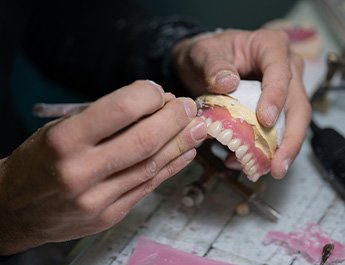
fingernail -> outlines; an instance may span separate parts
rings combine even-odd
[[[190,161],[194,159],[196,155],[196,151],[194,148],[190,150],[184,153],[183,153],[182,157],[183,155],[183,157],[186,161]]]
[[[183,105],[185,110],[188,117],[191,118],[195,117],[197,113],[196,103],[192,100],[188,99],[184,99],[183,101]]]
[[[145,80],[147,81],[151,84],[155,86],[161,93],[164,93],[164,91],[162,87],[158,84],[155,82],[151,80],[147,80],[149,79]]]
[[[191,135],[193,139],[195,142],[199,142],[203,140],[207,137],[207,128],[205,122],[201,121],[202,122],[199,122],[191,128]]]
[[[283,175],[285,176],[290,166],[291,162],[291,161],[290,159],[286,159],[282,162],[283,170]]]
[[[278,114],[278,109],[277,107],[273,105],[269,105],[268,107],[263,110],[264,114],[265,120],[268,126],[273,126],[275,124]]]
[[[173,99],[176,99],[176,96],[173,94],[169,92],[165,92],[164,94],[164,98],[165,102],[167,102]]]
[[[233,73],[229,71],[222,71],[218,73],[215,78],[215,85],[219,87],[235,87],[237,86],[239,81],[239,77]]]

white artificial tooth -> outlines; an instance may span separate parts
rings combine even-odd
[[[252,153],[248,153],[246,154],[245,154],[241,160],[241,163],[244,164],[248,163],[252,157],[253,156]]]
[[[251,167],[248,172],[248,175],[252,176],[256,173],[257,169],[255,165]]]
[[[245,155],[249,148],[247,145],[243,145],[241,146],[236,150],[235,154],[238,159],[240,159]]]
[[[211,123],[209,127],[208,126],[208,131],[209,135],[213,136],[211,137],[216,137],[220,133],[222,129],[222,125],[220,121],[216,121],[212,123]]]
[[[249,170],[255,163],[254,159],[251,159],[246,165],[245,163],[245,167],[248,172]]]
[[[212,120],[210,118],[207,118],[205,121],[208,128],[211,124],[212,122]]]
[[[259,179],[261,175],[257,173],[250,177],[250,181],[251,179],[254,183],[255,182]]]
[[[251,160],[246,164],[242,167],[245,168],[245,169],[247,173],[247,175],[249,175],[249,171],[251,168],[255,163],[254,159]]]
[[[231,151],[235,152],[240,145],[241,143],[240,139],[233,139],[229,142],[228,146]]]
[[[230,141],[232,138],[233,133],[232,130],[228,129],[224,130],[215,138],[218,140],[218,141],[224,145],[227,145]]]

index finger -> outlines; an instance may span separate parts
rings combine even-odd
[[[137,81],[129,85],[121,88],[105,96],[94,102],[87,108],[79,114],[70,117],[57,125],[62,131],[71,132],[68,138],[71,143],[77,141],[92,144],[97,144],[102,140],[112,135],[136,121],[142,117],[151,114],[161,108],[165,103],[165,98],[163,89],[158,85],[150,81]]]
[[[288,38],[284,32],[276,30],[263,30],[259,33],[257,33],[257,39],[252,43],[258,47],[254,47],[255,53],[255,60],[258,64],[259,69],[262,73],[263,76],[262,81],[262,94],[258,104],[257,111],[258,119],[263,126],[270,127],[274,125],[279,114],[283,108],[287,97],[289,85],[292,78],[292,74],[290,66],[290,54]]]

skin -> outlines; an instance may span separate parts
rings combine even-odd
[[[96,233],[106,229],[120,221],[139,200],[152,191],[163,181],[174,175],[192,161],[196,153],[194,146],[202,141],[208,133],[203,119],[196,117],[196,105],[191,99],[185,98],[176,99],[172,94],[163,92],[162,88],[147,81],[137,81],[102,98],[80,113],[48,124],[28,139],[9,157],[1,160],[0,183],[0,255],[7,255],[48,242],[64,241]]]
[[[263,91],[257,107],[257,116],[260,123],[266,127],[273,127],[281,111],[285,111],[286,117],[285,130],[282,143],[273,158],[271,165],[271,173],[273,177],[279,179],[284,177],[290,165],[297,155],[302,144],[311,117],[311,109],[303,83],[303,60],[297,55],[291,52],[289,48],[289,39],[285,32],[278,30],[262,29],[255,31],[227,30],[210,34],[199,35],[191,39],[187,39],[179,43],[173,51],[174,68],[184,85],[189,88],[191,92],[195,97],[207,92],[220,93],[225,93],[235,90],[241,78],[246,79],[262,80]],[[234,155],[230,154],[226,162],[229,167],[239,169],[240,165],[235,162]]]
[[[195,146],[205,139],[207,132],[205,122],[196,116],[197,109],[193,100],[186,98],[177,98],[169,93],[165,93],[160,86],[148,81],[137,81],[101,98],[79,113],[47,124],[30,137],[9,156],[0,160],[0,255],[8,255],[49,242],[57,242],[78,238],[105,230],[120,221],[140,199],[152,191],[163,181],[173,176],[192,161],[196,153]],[[172,51],[172,60],[175,71],[185,85],[195,96],[205,93],[207,89],[212,92],[223,93],[236,89],[240,77],[250,77],[262,79],[263,91],[257,111],[258,118],[263,125],[268,127],[273,125],[279,112],[286,111],[286,128],[283,143],[276,153],[272,162],[272,175],[280,179],[285,174],[288,166],[297,154],[303,140],[310,116],[310,109],[302,82],[303,62],[289,51],[287,36],[281,32],[265,30],[251,32],[230,30],[215,34],[204,34],[178,42]]]

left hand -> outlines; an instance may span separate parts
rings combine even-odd
[[[305,90],[303,82],[303,60],[298,56],[290,51],[288,35],[280,30],[259,29],[255,31],[229,30],[219,32],[202,34],[189,39],[185,39],[176,44],[173,51],[173,66],[182,83],[189,89],[195,97],[208,91],[215,93],[227,93],[236,89],[241,78],[261,80],[263,89],[257,108],[257,116],[260,123],[266,127],[273,127],[281,111],[285,111],[286,117],[285,130],[282,143],[273,158],[271,165],[271,174],[276,178],[282,178],[286,173],[291,163],[297,155],[303,142],[310,119],[311,109]]]

